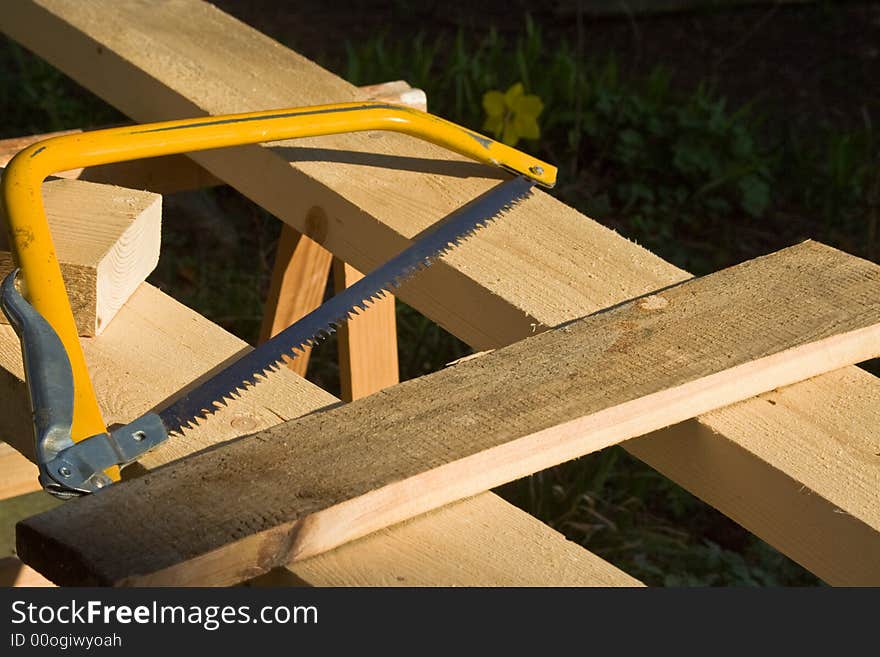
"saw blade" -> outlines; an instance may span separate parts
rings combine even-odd
[[[282,366],[285,360],[293,359],[307,348],[317,344],[331,335],[340,324],[362,312],[370,305],[394,289],[416,272],[426,267],[528,196],[534,184],[530,179],[519,177],[498,185],[450,215],[431,233],[419,239],[396,256],[260,346],[219,371],[158,413],[169,433],[180,433],[218,410]]]

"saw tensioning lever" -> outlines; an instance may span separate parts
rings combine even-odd
[[[555,183],[556,167],[452,123],[412,108],[380,103],[349,103],[136,125],[56,137],[31,145],[13,158],[0,181],[11,241],[18,268],[1,284],[0,304],[20,338],[34,422],[35,451],[42,485],[55,495],[66,497],[93,492],[119,479],[119,469],[167,439],[169,433],[181,433],[297,354],[420,269],[429,264],[529,194],[534,183],[549,187]],[[508,169],[518,177],[500,184],[453,213],[424,237],[313,312],[160,411],[149,413],[109,433],[103,420],[85,362],[42,203],[41,184],[47,176],[61,171],[136,159],[286,139],[368,130],[391,130],[424,139],[481,162]]]

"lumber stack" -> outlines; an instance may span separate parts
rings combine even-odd
[[[880,354],[880,267],[809,241],[797,247],[649,295],[357,401],[295,420],[182,460],[152,474],[25,520],[19,527],[17,549],[23,560],[56,581],[76,585],[228,585],[288,562],[316,555],[382,528],[556,464],[770,390]]]
[[[395,585],[501,585],[634,586],[638,581],[488,492],[346,546],[345,551],[318,556],[272,574],[273,581],[329,585],[348,583]],[[110,423],[123,423],[152,408],[222,362],[250,347],[149,284],[140,285],[101,337],[82,339],[103,416]],[[338,402],[336,398],[285,369],[272,379],[272,386],[258,386],[246,398],[232,402],[225,413],[215,415],[184,439],[177,437],[124,472],[128,477],[215,445]],[[47,508],[48,496],[37,491],[36,468],[10,446],[33,458],[31,421],[17,338],[9,325],[0,327],[0,437],[11,445],[0,445],[0,471],[4,485],[0,492],[0,518],[17,520]],[[0,573],[10,584],[31,585],[46,580],[18,562],[1,553]],[[47,185],[44,191],[47,207],[64,207],[70,188],[94,189],[102,186],[71,179],[64,185]],[[108,197],[83,195],[97,204],[83,209],[98,222],[108,215],[100,206]],[[139,192],[112,187],[114,194],[138,196]],[[12,526],[7,522],[0,529],[12,538]],[[78,236],[68,238],[75,245]]]
[[[352,544],[339,554],[329,553],[300,563],[275,577],[315,585],[365,584],[400,585],[635,585],[639,582],[488,492]],[[108,330],[98,339],[85,340],[86,357],[97,369],[110,368],[147,373],[133,385],[122,385],[111,376],[99,377],[95,382],[107,421],[127,421],[185,385],[187,378],[194,378],[247,346],[242,342],[147,284],[138,290]],[[227,414],[213,416],[199,432],[187,435],[186,440],[177,439],[140,462],[147,468],[157,467],[188,453],[276,424],[281,419],[288,419],[334,403],[338,400],[292,373],[284,370],[271,386],[257,387],[247,399],[233,402]],[[26,402],[16,405],[13,415],[0,415],[0,436],[21,435],[23,440],[31,440]],[[8,493],[15,496],[34,487],[34,466],[7,453],[2,465],[4,477],[20,471],[19,484]],[[0,344],[18,345],[10,331],[0,334]],[[158,312],[164,319],[164,331],[148,320]],[[132,334],[140,341],[137,353],[126,346]],[[15,392],[24,397],[24,383],[19,382]],[[7,433],[13,425],[22,434]]]
[[[57,179],[44,184],[44,199],[47,216],[79,333],[83,336],[93,336],[101,333],[128,298],[153,270],[158,263],[161,233],[161,197],[154,193],[120,189],[109,186]],[[0,277],[4,277],[12,270],[13,262],[5,240],[6,232],[4,228],[0,233]],[[0,322],[6,323],[6,317],[0,313]]]
[[[878,413],[880,386],[876,378],[850,367],[734,404],[624,443],[625,447],[832,584],[878,583],[880,513],[876,493],[880,484]],[[1,28],[137,120],[144,121],[357,99],[362,92],[264,36],[199,0],[181,0],[155,7],[132,3],[24,0],[0,15]],[[540,192],[399,291],[402,298],[477,349],[494,349],[621,302],[688,280],[689,275]],[[497,182],[487,170],[400,135],[361,134],[287,142],[195,155],[197,162],[218,179],[227,182],[351,266],[365,272],[399,250],[428,225]],[[94,563],[80,564],[80,577],[117,582],[159,580],[177,565],[151,563],[152,573],[105,570],[98,554]],[[298,555],[288,551],[299,531],[256,570]],[[807,360],[833,368],[842,364],[822,348]],[[195,568],[196,581],[229,581],[222,568],[207,573]],[[381,532],[318,557],[327,557],[383,537]],[[32,538],[53,532],[49,526],[33,526]],[[53,518],[76,523],[74,509]],[[272,528],[255,527],[255,544]],[[319,526],[311,510],[302,524]],[[418,519],[438,518],[453,506]]]

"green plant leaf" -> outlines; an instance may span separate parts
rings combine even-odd
[[[768,183],[757,176],[752,175],[742,178],[737,185],[741,193],[741,205],[744,211],[754,217],[759,217],[763,215],[769,205],[770,199],[770,189]]]

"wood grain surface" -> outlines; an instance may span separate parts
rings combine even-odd
[[[880,524],[864,510],[877,507],[876,494],[867,486],[855,486],[812,461],[806,446],[834,439],[842,452],[861,453],[867,440],[880,453],[874,400],[880,384],[849,369],[847,377],[820,377],[808,386],[822,390],[825,401],[847,406],[833,432],[815,415],[815,394],[805,383],[793,386],[788,396],[791,412],[802,420],[790,429],[769,413],[773,405],[762,399],[741,404],[723,421],[711,414],[639,441],[639,456],[832,584],[880,583]],[[163,3],[54,0],[22,0],[0,14],[1,29],[134,118],[143,121],[357,99],[360,91],[257,31],[199,0],[177,0]],[[538,194],[504,222],[494,226],[401,290],[402,298],[479,350],[505,345],[534,332],[687,278],[688,274],[562,204]],[[412,139],[388,134],[364,134],[275,144],[199,155],[199,161],[265,207],[365,272],[403,247],[406,240],[455,205],[492,183],[487,172]],[[738,466],[722,491],[700,474],[718,467],[716,459],[723,446],[736,456]],[[880,465],[863,458],[858,481],[877,481]],[[779,513],[778,498],[763,494],[768,481],[795,506]],[[698,435],[719,449],[694,450],[690,438]],[[327,222],[306,222],[310,209],[319,208],[328,218]]]
[[[145,280],[158,263],[161,234],[161,197],[153,193],[103,185],[76,180],[56,179],[43,184],[43,194],[46,213],[79,334],[83,336],[93,336],[101,333],[138,286]],[[0,277],[5,277],[13,267],[12,254],[7,250],[0,250]],[[0,231],[0,249],[6,249],[5,228]],[[5,316],[0,312],[0,323],[7,324]]]
[[[640,298],[419,379],[412,380],[353,403],[309,415],[191,457],[142,478],[29,519],[19,525],[18,550],[23,561],[62,582],[74,584],[223,584],[325,551],[379,529],[563,461],[880,353],[880,267],[814,242],[808,243]]]

